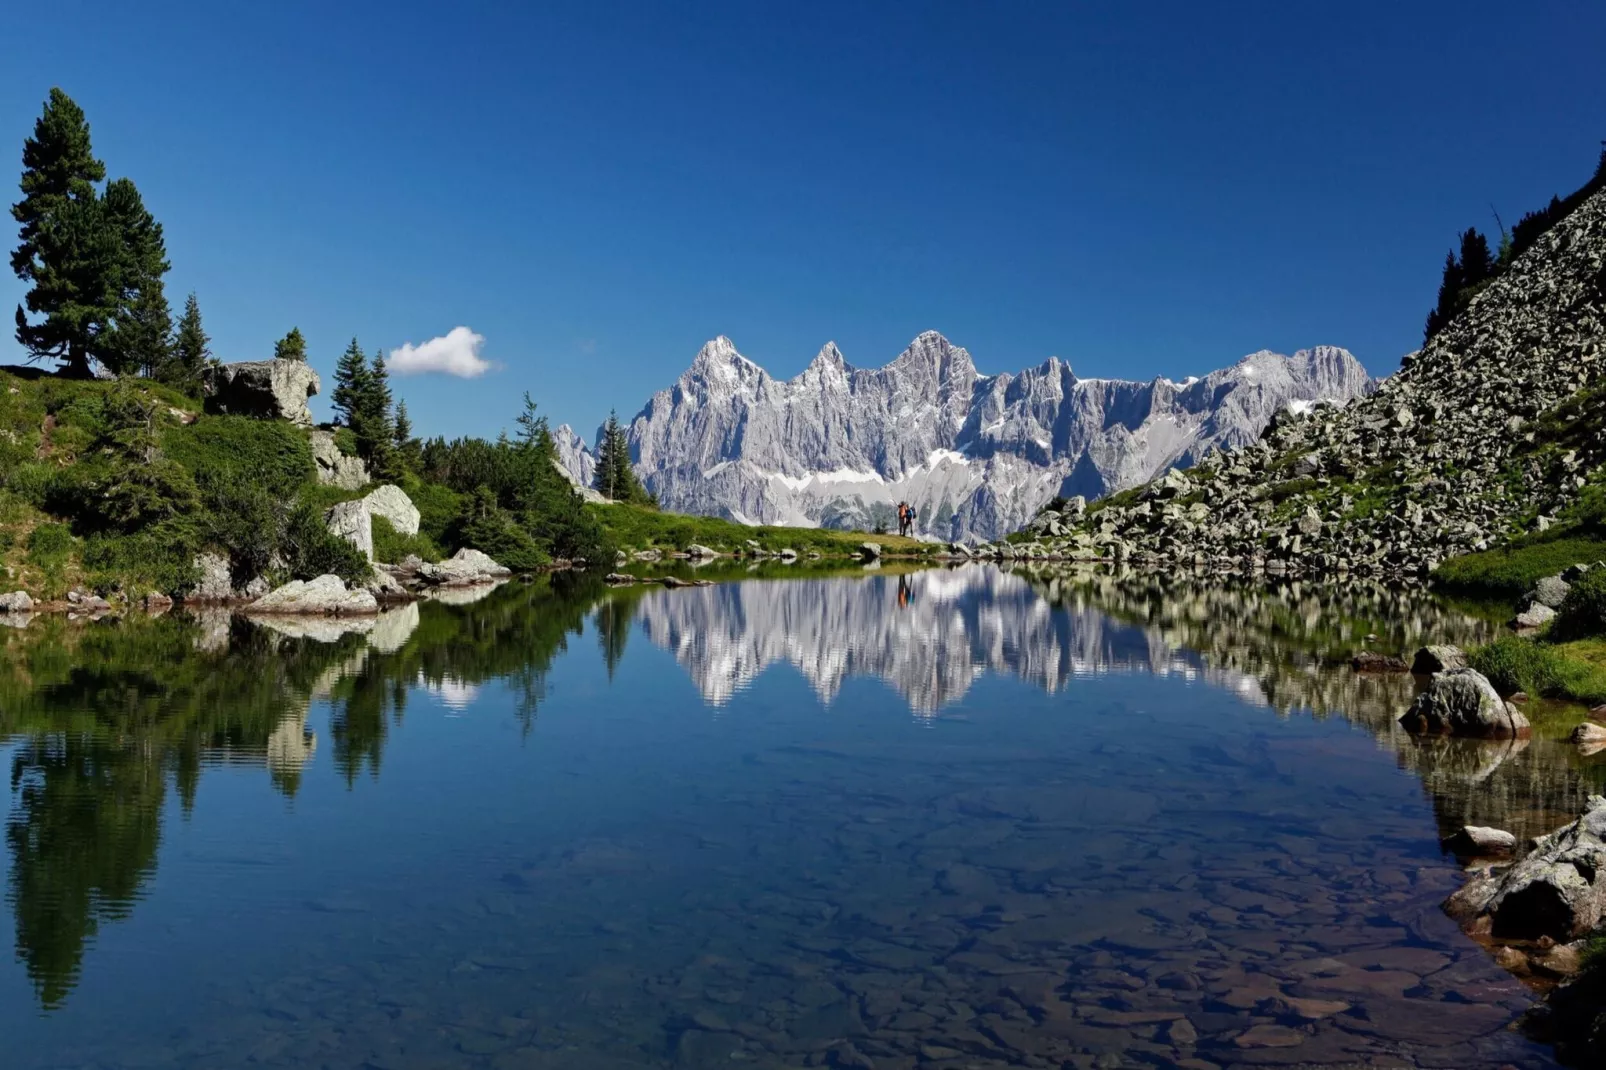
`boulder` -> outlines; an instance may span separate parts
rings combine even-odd
[[[421,564],[417,570],[418,577],[426,583],[437,586],[465,586],[491,583],[511,575],[511,571],[496,562],[486,554],[472,548],[463,548],[444,562]]]
[[[324,430],[312,430],[309,437],[316,466],[316,478],[320,484],[335,486],[345,490],[357,490],[369,483],[369,475],[364,460],[343,454],[336,444],[332,433]]]
[[[778,556],[784,561],[796,561],[799,555],[797,551],[790,547],[784,547],[778,551]]]
[[[1514,628],[1525,631],[1538,629],[1548,623],[1556,617],[1556,612],[1553,608],[1538,602],[1530,602],[1525,610],[1518,613],[1511,623]]]
[[[360,550],[368,561],[373,561],[373,545],[371,517],[364,499],[339,503],[325,513],[326,525],[331,533],[350,542]]]
[[[1541,578],[1533,590],[1524,598],[1527,602],[1544,606],[1554,610],[1560,608],[1570,589],[1570,584],[1559,575]]]
[[[293,581],[270,592],[249,605],[248,610],[255,613],[329,614],[369,614],[378,612],[378,603],[371,591],[360,588],[350,591],[338,576],[326,574],[309,581]]]
[[[713,581],[704,579],[696,580],[687,580],[672,576],[666,576],[660,582],[667,588],[685,588],[713,586]]]
[[[716,551],[706,546],[699,544],[691,544],[686,547],[687,556],[693,559],[710,559],[719,556]]]
[[[1526,738],[1531,735],[1531,727],[1522,713],[1501,698],[1487,679],[1474,669],[1448,670],[1435,676],[1426,691],[1420,694],[1399,721],[1409,733],[1442,734],[1491,739]]]
[[[1497,939],[1538,940],[1546,937],[1564,943],[1587,935],[1601,923],[1606,902],[1606,798],[1590,796],[1585,812],[1575,821],[1538,841],[1530,854],[1504,870],[1485,870],[1476,875],[1446,903],[1446,910],[1471,931],[1486,922],[1490,933]]]
[[[0,613],[24,613],[31,612],[34,607],[33,599],[24,591],[20,590],[5,594],[0,594]]]
[[[1061,509],[1061,514],[1071,520],[1079,520],[1086,512],[1087,502],[1084,496],[1076,495],[1068,499]]]
[[[1569,736],[1569,740],[1576,744],[1593,744],[1606,743],[1606,726],[1589,722],[1578,724]]]
[[[1423,647],[1416,652],[1411,668],[1413,674],[1426,675],[1457,669],[1468,668],[1467,655],[1459,648],[1452,645],[1433,645]]]
[[[221,602],[232,598],[234,594],[230,562],[225,556],[206,551],[196,556],[192,562],[199,578],[185,600],[201,602]]]
[[[378,487],[361,500],[371,516],[384,517],[399,534],[410,536],[418,534],[421,516],[418,510],[404,491],[392,484],[385,484]]]
[[[218,365],[206,368],[201,376],[205,409],[208,413],[241,415],[272,419],[282,419],[310,429],[314,424],[306,400],[319,392],[320,380],[315,371],[304,361],[275,359]]]
[[[861,557],[868,560],[872,560],[879,559],[882,555],[883,551],[880,544],[872,541],[865,541],[859,548]]]
[[[1401,658],[1372,651],[1362,651],[1353,656],[1350,660],[1351,667],[1356,671],[1365,672],[1406,672],[1408,668],[1407,663]]]
[[[1322,531],[1323,521],[1314,506],[1308,506],[1297,522],[1297,529],[1303,536],[1316,536]]]
[[[1445,841],[1445,845],[1459,855],[1483,857],[1508,854],[1515,850],[1517,841],[1513,833],[1490,827],[1466,826]]]

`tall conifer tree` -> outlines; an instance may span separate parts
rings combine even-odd
[[[209,338],[204,329],[196,295],[192,292],[187,297],[175,334],[170,358],[163,369],[158,369],[158,378],[185,389],[193,389],[199,382],[202,372],[210,361]]]
[[[149,212],[133,182],[123,177],[108,184],[103,201],[106,222],[117,237],[121,255],[118,276],[119,299],[110,330],[96,356],[111,371],[124,374],[138,371],[153,376],[170,358],[172,324],[163,279],[169,269],[162,227]]]

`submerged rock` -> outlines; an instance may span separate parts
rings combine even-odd
[[[1399,721],[1407,731],[1415,733],[1456,735],[1490,739],[1525,738],[1531,734],[1531,726],[1523,714],[1500,697],[1486,677],[1472,669],[1455,669],[1436,675],[1426,691],[1419,695]]]

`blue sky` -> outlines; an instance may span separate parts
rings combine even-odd
[[[983,372],[1011,371],[1059,354],[1084,376],[1179,377],[1222,366],[1255,349],[1344,344],[1379,374],[1417,344],[1445,251],[1465,225],[1493,229],[1491,203],[1508,221],[1587,179],[1606,129],[1606,6],[1587,0],[1305,3],[735,4],[84,4],[61,0],[8,13],[0,54],[0,149],[16,161],[50,86],[62,85],[85,109],[110,174],[133,177],[168,233],[174,305],[193,288],[222,359],[260,358],[291,325],[300,325],[324,377],[350,337],[388,351],[469,328],[491,369],[475,379],[428,373],[396,381],[421,433],[491,433],[511,423],[526,388],[552,418],[590,432],[613,406],[627,416],[684,369],[703,340],[722,333],[777,375],[793,375],[831,338],[859,366],[884,364],[921,330],[937,329],[971,350]],[[7,320],[23,289],[6,273],[0,291]],[[6,330],[0,363],[22,356]]]

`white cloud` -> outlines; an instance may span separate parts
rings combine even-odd
[[[479,355],[485,338],[465,326],[457,326],[443,336],[437,337],[416,346],[408,343],[390,353],[389,370],[401,375],[441,373],[462,378],[477,378],[494,366]]]

